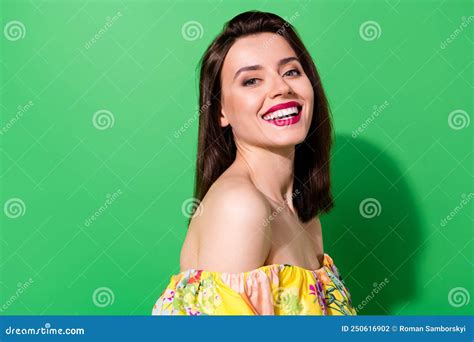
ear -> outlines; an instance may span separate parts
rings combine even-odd
[[[225,113],[223,109],[221,110],[220,121],[221,127],[225,127],[229,125],[230,124]]]

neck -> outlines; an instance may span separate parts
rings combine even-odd
[[[247,169],[249,175],[257,188],[267,197],[280,204],[285,203],[292,209],[293,173],[294,175],[294,153],[295,149],[293,145],[291,148],[276,150],[263,149],[258,147],[244,148],[237,148],[235,163],[240,167]]]

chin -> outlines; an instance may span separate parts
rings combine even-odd
[[[286,134],[286,136],[284,131],[280,136],[276,136],[274,139],[270,139],[270,146],[275,147],[294,147],[304,141],[306,137],[306,134],[303,134],[304,132],[297,134]]]

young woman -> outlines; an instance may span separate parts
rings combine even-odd
[[[330,256],[324,252],[319,215],[334,207],[330,190],[329,166],[332,129],[328,105],[318,73],[310,55],[291,25],[276,14],[250,11],[238,15],[229,21],[207,49],[201,61],[199,134],[195,194],[199,205],[190,221],[188,232],[181,252],[180,273],[173,276],[153,308],[152,315],[356,315],[350,296]]]

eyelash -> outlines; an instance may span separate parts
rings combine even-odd
[[[252,80],[256,80],[256,78],[252,78],[247,80],[246,80],[241,84],[245,87],[249,85],[248,82]],[[292,69],[288,71],[285,74],[285,75],[290,72],[295,71],[297,72],[297,76],[301,75],[301,72],[297,69]]]

